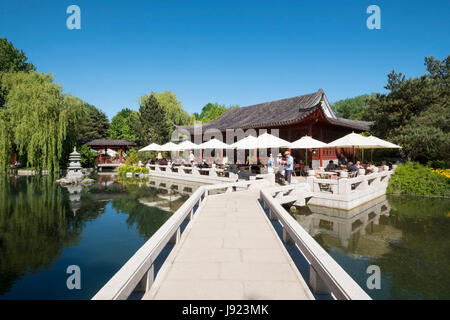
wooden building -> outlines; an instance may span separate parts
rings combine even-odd
[[[95,162],[100,171],[104,168],[115,168],[119,166],[126,161],[123,155],[129,147],[136,146],[135,142],[131,142],[126,140],[102,139],[97,139],[86,143],[90,148],[98,152],[98,157],[96,157]],[[110,149],[117,153],[116,157],[107,155],[107,150]]]
[[[337,117],[331,107],[323,90],[319,88],[317,92],[280,100],[237,108],[231,108],[218,118],[210,122],[202,124],[203,140],[208,139],[208,132],[220,131],[223,136],[223,142],[232,143],[243,137],[238,134],[252,131],[259,135],[265,131],[277,134],[277,129],[279,137],[292,142],[306,135],[327,143],[332,141],[352,132],[361,132],[369,130],[372,123],[368,122],[351,120]],[[352,149],[331,149],[311,150],[307,153],[313,157],[307,162],[314,167],[318,167],[320,163],[331,159],[336,160],[341,152],[348,158],[352,158]],[[178,132],[190,135],[192,141],[196,143],[202,142],[198,136],[196,126],[178,126]],[[305,150],[291,150],[296,162],[305,159]]]

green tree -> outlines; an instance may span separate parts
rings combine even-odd
[[[366,94],[355,97],[341,100],[340,100],[332,104],[332,107],[337,116],[342,118],[356,120],[370,121],[370,117],[368,111],[368,105],[367,100],[370,96]]]
[[[375,122],[372,131],[378,136],[402,145],[401,155],[406,159],[425,163],[430,160],[450,159],[450,108],[448,104],[450,100],[449,79],[448,73],[449,69],[450,55],[441,62],[431,57],[424,58],[428,73],[417,78],[406,79],[402,73],[391,72],[388,76],[388,83],[385,88],[390,92],[386,94],[377,94],[368,99],[370,116]]]
[[[11,162],[11,158],[13,151],[13,147],[12,142],[13,138],[12,133],[12,129],[10,123],[10,118],[9,114],[6,109],[2,110],[0,107],[0,172],[4,171],[9,170],[9,166]]]
[[[110,137],[113,139],[123,139],[131,141],[135,141],[137,138],[137,136],[133,129],[133,123],[138,120],[138,112],[125,108],[119,112],[112,118],[111,123],[109,130]]]
[[[72,147],[75,127],[81,113],[80,99],[67,95],[63,95],[61,86],[54,84],[51,74],[32,72],[3,73],[2,78],[2,85],[8,93],[6,97],[6,107],[2,112],[0,128],[9,128],[10,134],[0,133],[0,139],[12,138],[15,149],[22,155],[26,156],[27,165],[37,169],[46,169],[50,171],[59,171],[59,161],[63,155],[65,145],[67,149]],[[0,154],[4,152],[6,159],[11,158],[14,147],[3,140],[0,144]],[[2,171],[8,169],[2,159]]]
[[[230,108],[239,108],[239,106],[237,105],[233,105],[228,108],[225,105],[216,103],[208,103],[203,107],[201,112],[200,114],[196,113],[193,114],[195,118],[195,120],[203,122],[208,122],[213,120],[219,117],[220,116]]]
[[[142,96],[139,111],[139,116],[137,121],[135,121],[133,127],[138,136],[137,143],[140,146],[144,146],[153,142],[156,143],[161,144],[169,140],[170,135],[174,128],[173,124],[169,121],[166,109],[161,106],[153,94],[148,95],[150,96]]]
[[[104,112],[101,111],[94,106],[86,103],[84,103],[82,110],[83,110],[83,114],[80,120],[78,128],[78,134],[77,139],[81,144],[86,143],[95,139],[104,139],[109,137],[109,122],[107,117]]]
[[[159,93],[157,92],[151,92],[162,107],[165,108],[168,118],[172,123],[174,125],[190,125],[194,123],[194,117],[188,114],[188,112],[183,109],[182,104],[177,98],[176,94],[168,90]]]
[[[95,158],[99,155],[98,154],[97,152],[92,152],[90,147],[88,145],[84,144],[77,148],[77,150],[80,154],[81,158],[81,165],[84,167],[92,167],[94,163]]]
[[[5,89],[6,88],[2,88],[1,81],[2,75],[3,73],[24,71],[25,72],[34,71],[35,69],[34,65],[26,61],[28,60],[23,51],[15,48],[12,43],[5,38],[0,38],[0,108],[4,106],[6,94]]]

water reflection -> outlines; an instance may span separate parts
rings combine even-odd
[[[400,197],[391,196],[379,198],[363,206],[347,211],[311,206],[299,208],[294,214],[295,218],[366,291],[370,295],[376,299],[450,299],[450,281],[448,275],[450,271],[450,219],[446,216],[450,210],[450,199],[435,199],[412,197]],[[380,266],[382,275],[382,290],[369,290],[366,286],[366,280],[369,275],[365,273],[367,266],[374,264]]]
[[[189,197],[189,192],[182,186],[170,185],[168,189],[155,188],[161,181],[137,180],[129,179],[125,181],[109,176],[99,176],[95,184],[85,187],[75,186],[63,187],[54,183],[55,177],[4,177],[0,178],[0,298],[62,299],[67,298],[76,298],[89,299],[121,266],[170,216]],[[69,291],[65,286],[67,260],[81,266],[84,276],[82,290]],[[176,191],[178,187],[185,191],[181,194]],[[39,287],[47,289],[41,291]]]

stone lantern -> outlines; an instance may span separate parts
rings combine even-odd
[[[66,179],[81,179],[83,176],[81,164],[81,155],[76,151],[76,147],[74,147],[74,149],[72,153],[70,153],[69,158],[69,164]]]

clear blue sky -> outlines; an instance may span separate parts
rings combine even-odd
[[[226,0],[188,1],[152,0],[118,1],[82,0],[32,1],[0,0],[0,37],[5,37],[17,47],[23,50],[40,72],[51,72],[66,91],[102,109],[110,118],[125,106],[138,110],[137,98],[152,91],[173,90],[188,112],[197,112],[208,102],[245,105],[285,98],[312,92],[322,87],[331,101],[373,92],[382,92],[386,81],[386,74],[393,69],[404,72],[408,77],[424,74],[423,57],[432,55],[439,59],[445,58],[450,52],[450,18],[450,0],[412,1],[367,1],[363,0],[301,1]],[[66,26],[66,7],[76,3],[81,9],[81,30],[68,30]],[[381,30],[369,30],[366,26],[366,7],[376,3],[381,9]]]

